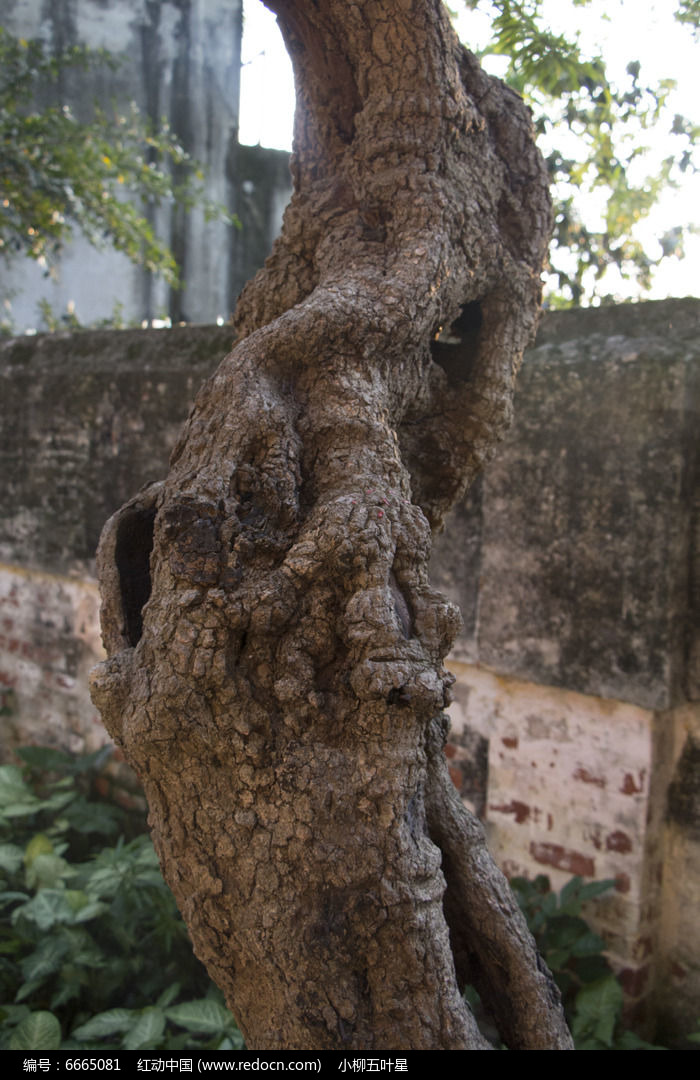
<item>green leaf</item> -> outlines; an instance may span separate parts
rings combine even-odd
[[[156,1001],[156,1006],[162,1009],[166,1009],[170,1004],[179,994],[181,987],[179,981],[165,988]]]
[[[582,886],[579,893],[580,900],[584,903],[596,898],[615,888],[616,883],[616,879],[605,879],[598,882],[590,882]]]
[[[70,784],[70,780],[61,782],[66,785],[66,789],[61,790],[61,783],[57,784],[55,790],[45,799],[41,801],[39,809],[54,814],[68,806],[73,800],[75,796]]]
[[[27,901],[31,898],[26,893],[18,891],[4,891],[0,893],[0,907],[3,907],[11,903],[18,901]]]
[[[581,901],[580,894],[583,883],[583,879],[579,876],[575,876],[568,882],[564,886],[561,890],[559,903],[562,911],[572,915],[578,915],[580,912]]]
[[[112,114],[95,106],[90,121],[80,123],[63,100],[63,74],[75,68],[114,66],[115,61],[103,51],[66,49],[46,55],[43,42],[20,42],[0,26],[0,141],[3,145],[3,170],[0,176],[0,250],[8,259],[17,251],[49,267],[78,227],[89,242],[100,248],[109,244],[135,262],[160,275],[173,287],[179,285],[178,268],[172,252],[156,235],[149,218],[154,206],[174,201],[186,210],[198,204],[206,215],[230,223],[232,216],[206,199],[198,169],[166,126],[154,131],[133,105],[129,115]],[[24,748],[24,759],[32,768],[71,773],[95,765],[87,760],[84,765],[57,750]],[[36,103],[48,97],[52,104],[43,108]],[[134,201],[125,200],[125,193],[133,193]]]
[[[109,906],[101,901],[91,901],[76,912],[73,922],[74,926],[93,921],[109,911]]]
[[[10,874],[16,873],[20,868],[23,862],[24,856],[24,851],[16,844],[7,843],[5,844],[0,844],[0,869]]]
[[[551,971],[559,971],[566,966],[571,956],[571,950],[553,949],[546,952],[546,962]]]
[[[23,761],[33,769],[48,772],[58,772],[64,774],[69,770],[73,760],[73,756],[64,751],[49,747],[31,746],[26,746],[18,749],[16,753]]]
[[[33,889],[58,887],[61,882],[74,876],[78,872],[69,865],[67,861],[54,853],[37,855],[27,867],[25,878],[27,887]]]
[[[612,974],[600,980],[583,987],[578,993],[575,1000],[575,1014],[572,1026],[572,1033],[577,1043],[579,1038],[592,1038],[609,1047],[613,1044],[613,1033],[623,1005],[623,993],[619,984]]]
[[[599,980],[611,974],[611,969],[607,960],[600,952],[598,955],[577,958],[575,966],[576,973],[578,980],[581,984],[591,983]]]
[[[45,981],[43,977],[25,981],[18,990],[15,996],[15,1001],[19,1003],[29,999],[31,1000],[36,993],[42,988]]]
[[[237,1051],[244,1048],[244,1041],[242,1033],[237,1029],[234,1033],[227,1035],[217,1044],[216,1049],[220,1051]]]
[[[35,951],[23,959],[21,965],[23,977],[28,981],[43,980],[49,975],[59,970],[64,959],[70,948],[70,942],[58,935],[53,935],[42,940]]]
[[[559,971],[571,963],[574,958],[578,959],[600,956],[605,948],[605,942],[596,934],[592,932],[582,918],[556,912],[549,920],[540,937],[540,945],[544,952],[547,962],[553,971]],[[607,966],[601,974],[605,974],[609,970]]]
[[[688,24],[692,27],[693,31],[697,37],[700,32],[700,0],[680,0],[677,11],[674,16],[679,22]]]
[[[606,948],[606,943],[600,936],[591,930],[588,930],[577,938],[571,947],[572,955],[576,957],[588,957],[598,955]]]
[[[633,1032],[629,1031],[624,1031],[615,1043],[615,1049],[620,1050],[666,1050],[666,1047],[661,1046],[650,1043],[642,1039]]]
[[[17,816],[33,812],[39,803],[39,801],[24,781],[21,771],[16,765],[2,765],[0,769],[0,813],[6,816]]]
[[[43,833],[39,833],[34,835],[27,845],[24,852],[24,861],[26,866],[30,867],[35,859],[40,855],[52,854],[54,850],[53,844],[47,836]]]
[[[215,1035],[226,1031],[236,1024],[230,1012],[218,1002],[208,999],[202,999],[195,1001],[188,1002],[166,1009],[166,1015],[168,1019],[194,1033]]]
[[[10,1043],[10,1050],[37,1051],[48,1051],[58,1049],[61,1044],[61,1030],[59,1020],[49,1011],[38,1011],[31,1014],[22,1020],[11,1036]]]
[[[30,1014],[31,1011],[28,1006],[24,1005],[8,1004],[6,1003],[0,1006],[0,1022],[15,1026],[23,1019]]]
[[[125,1050],[136,1050],[142,1048],[155,1048],[165,1030],[166,1018],[165,1014],[162,1010],[155,1007],[148,1007],[139,1013],[138,1018],[122,1041]]]
[[[19,920],[24,918],[35,924],[40,931],[47,931],[56,924],[65,923],[72,923],[74,919],[74,911],[67,897],[65,890],[46,888],[37,893],[33,898],[13,911],[12,916],[12,922],[15,926]]]
[[[123,1008],[116,1008],[98,1014],[72,1031],[72,1037],[81,1040],[98,1039],[118,1033],[128,1031],[134,1022],[134,1017],[138,1015],[136,1011]]]
[[[99,772],[104,766],[113,754],[114,748],[108,743],[96,751],[85,755],[74,755],[62,750],[49,747],[33,746],[27,746],[19,748],[16,753],[29,767],[37,771],[58,773],[64,776],[72,776],[91,771]]]
[[[96,803],[79,796],[67,808],[65,814],[67,825],[73,830],[84,835],[88,835],[97,833],[107,836],[115,834],[124,819],[124,812],[119,808],[106,803]]]

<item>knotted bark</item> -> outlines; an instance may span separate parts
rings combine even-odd
[[[237,311],[238,345],[203,387],[172,457],[168,479],[140,493],[106,525],[98,556],[107,660],[94,672],[93,695],[108,729],[141,776],[149,802],[154,842],[198,953],[223,991],[252,1049],[381,1050],[482,1048],[485,1044],[459,991],[467,978],[481,987],[513,1048],[567,1048],[570,1044],[556,994],[502,877],[486,853],[481,831],[454,796],[443,758],[443,711],[452,679],[442,664],[461,622],[457,610],[428,584],[431,533],[488,458],[509,421],[514,375],[536,324],[550,213],[545,169],[533,144],[529,114],[516,94],[485,74],[456,39],[439,0],[273,0],[297,74],[293,197],[273,254],[242,294]]]

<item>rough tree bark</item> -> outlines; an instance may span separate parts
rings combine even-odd
[[[144,782],[156,848],[199,955],[222,988],[251,1049],[380,1050],[484,1048],[484,1042],[459,992],[467,979],[477,985],[511,1048],[569,1048],[570,1042],[550,975],[543,968],[506,884],[485,850],[483,834],[454,794],[442,754],[451,677],[441,664],[459,626],[459,614],[427,581],[431,534],[491,453],[509,421],[514,374],[536,324],[550,211],[545,170],[533,143],[529,113],[515,94],[485,73],[457,41],[440,0],[272,0],[295,67],[298,94],[293,167],[295,190],[281,236],[264,268],[243,292],[237,311],[238,344],[201,391],[175,451],[167,480],[143,490],[107,523],[98,554],[107,660],[94,672],[93,695],[108,728]]]

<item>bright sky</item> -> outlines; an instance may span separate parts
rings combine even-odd
[[[586,8],[575,8],[569,0],[543,0],[551,28],[572,37],[577,33],[584,53],[604,55],[611,81],[624,80],[626,64],[635,59],[641,62],[640,80],[651,85],[670,76],[678,83],[669,100],[668,115],[648,142],[651,154],[637,181],[665,156],[678,151],[678,138],[662,136],[676,112],[697,121],[698,83],[698,45],[688,28],[676,23],[671,16],[676,3],[660,0],[642,4],[641,0],[595,0]],[[290,149],[294,103],[292,70],[273,15],[257,0],[244,0],[244,25],[240,133],[241,142],[283,149]],[[668,191],[637,234],[651,252],[656,255],[656,238],[678,224],[700,223],[700,179],[687,172],[682,188]],[[700,295],[700,235],[686,237],[684,260],[669,259],[658,272],[650,297]],[[486,17],[465,9],[455,24],[462,40],[476,49],[488,44],[489,22]],[[606,284],[622,297],[635,295],[633,285],[612,279]],[[503,71],[504,58],[490,57],[484,64],[496,76]],[[590,202],[590,225],[596,225],[596,207]],[[451,8],[460,9],[459,0],[451,0]]]

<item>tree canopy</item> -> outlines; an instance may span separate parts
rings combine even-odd
[[[555,283],[554,304],[609,299],[605,275],[608,267],[616,267],[623,276],[636,280],[642,290],[650,286],[654,269],[666,256],[683,254],[683,238],[695,226],[682,221],[659,237],[660,254],[653,254],[633,233],[634,226],[652,210],[664,188],[676,185],[685,172],[699,170],[695,149],[700,126],[668,108],[668,98],[675,85],[671,76],[654,85],[646,82],[639,60],[630,57],[624,85],[614,85],[601,55],[586,55],[578,40],[549,29],[545,0],[464,0],[464,7],[490,16],[490,41],[479,53],[482,59],[490,55],[507,57],[504,80],[524,97],[533,110],[536,128],[546,154],[555,202],[555,229],[550,253],[551,273]],[[649,146],[662,132],[674,135],[677,147],[639,179],[635,179]],[[674,16],[697,35],[700,16],[698,0],[679,0]],[[585,200],[593,198],[604,206],[597,227],[587,223]],[[593,0],[571,0],[584,20]]]

